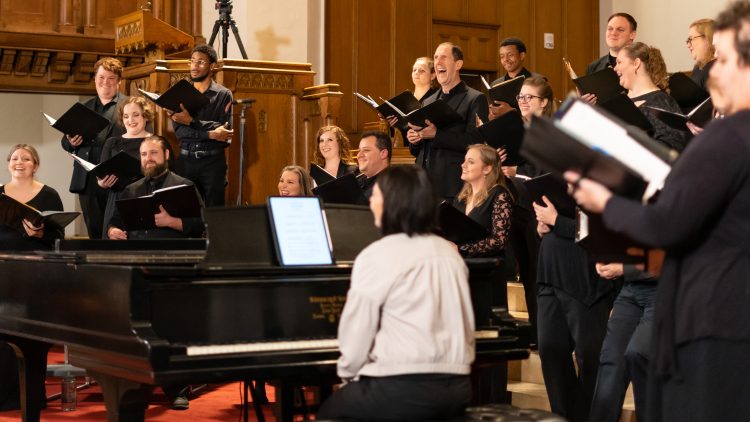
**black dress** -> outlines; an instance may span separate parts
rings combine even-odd
[[[31,250],[39,250],[52,249],[54,245],[55,240],[63,237],[64,233],[63,229],[58,229],[46,228],[42,238],[28,237],[22,225],[14,227],[0,225],[0,250],[10,251]],[[63,204],[57,192],[51,187],[44,185],[38,194],[26,203],[40,211],[63,211]],[[0,185],[0,193],[5,193],[5,187]]]
[[[693,81],[700,86],[704,90],[708,91],[707,83],[708,81],[710,70],[715,63],[715,58],[707,63],[701,68],[697,64],[693,69],[690,76]]]
[[[135,138],[125,138],[120,136],[107,139],[103,147],[101,158],[102,163],[120,152],[124,152],[140,162],[140,145],[144,138],[143,137]],[[103,219],[103,229],[102,238],[107,240],[107,232],[115,206],[115,201],[120,198],[122,189],[118,189],[115,187],[107,189],[108,197]]]
[[[675,129],[669,126],[649,112],[646,106],[654,107],[677,113],[682,112],[678,104],[673,98],[663,91],[656,90],[640,96],[631,98],[633,102],[645,101],[639,108],[652,125],[654,129],[653,138],[671,148],[682,151],[687,143],[688,138],[688,132]]]
[[[15,352],[7,343],[0,341],[0,410],[19,409],[19,388],[17,363]],[[55,240],[64,236],[63,229],[54,230],[46,228],[41,239],[27,236],[22,226],[12,227],[1,225],[0,230],[0,249],[8,251],[39,250],[47,250],[53,248]],[[63,211],[63,204],[57,192],[46,184],[37,195],[26,203],[40,211]],[[37,388],[37,394],[40,398],[44,396],[44,374],[39,379],[26,380]],[[46,351],[49,345],[34,350],[39,352],[39,356],[27,356],[27,360],[41,360],[46,359]],[[0,185],[0,193],[5,193],[5,187]]]
[[[508,190],[497,184],[488,191],[488,197],[480,204],[474,207],[468,215],[473,220],[486,228],[490,234],[487,238],[469,243],[458,245],[461,255],[467,257],[493,257],[502,256],[509,237],[512,213],[512,200]],[[464,201],[455,200],[453,205],[465,215],[466,205]]]

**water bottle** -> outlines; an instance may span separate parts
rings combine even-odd
[[[61,405],[62,411],[72,411],[76,410],[77,393],[76,386],[76,381],[75,376],[66,376],[62,379],[61,390]]]

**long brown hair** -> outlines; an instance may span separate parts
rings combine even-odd
[[[309,197],[313,195],[312,189],[313,185],[312,179],[308,172],[303,168],[299,166],[295,165],[290,165],[283,168],[280,174],[283,175],[284,172],[290,172],[295,173],[298,177],[301,189],[301,195]]]
[[[631,44],[625,45],[622,49],[630,60],[640,59],[653,83],[662,90],[666,91],[668,86],[668,75],[665,62],[659,49],[641,42],[636,42]]]
[[[351,155],[349,140],[344,130],[339,127],[334,125],[324,126],[319,129],[316,136],[316,142],[314,154],[314,162],[320,166],[325,166],[325,159],[321,154],[319,145],[321,141],[321,136],[326,132],[333,132],[337,140],[339,149],[339,157],[341,161],[347,165],[352,165],[354,161]]]
[[[470,198],[473,199],[473,203],[475,207],[484,202],[489,195],[489,190],[496,185],[506,187],[505,178],[501,170],[501,165],[499,157],[496,150],[490,146],[485,144],[473,144],[468,147],[467,151],[474,149],[478,150],[482,164],[491,167],[490,173],[486,175],[485,183],[483,189],[477,192],[473,192],[473,189],[470,183],[466,182],[458,195],[458,200],[468,203]]]

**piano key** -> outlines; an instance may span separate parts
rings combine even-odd
[[[187,356],[200,356],[239,353],[273,352],[330,348],[338,348],[338,344],[337,339],[311,339],[309,340],[286,341],[272,342],[263,342],[236,344],[188,346],[186,349]],[[484,339],[494,339],[499,337],[498,331],[494,330],[479,330],[475,332],[475,339],[479,340]]]

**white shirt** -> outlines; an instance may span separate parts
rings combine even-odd
[[[342,355],[338,362],[338,375],[343,379],[352,379],[360,375],[377,376],[423,373],[469,374],[475,353],[474,340],[474,318],[468,282],[468,269],[453,245],[436,235],[422,235],[410,237],[405,234],[396,234],[384,237],[364,249],[355,260],[350,287],[338,330],[338,340]]]

